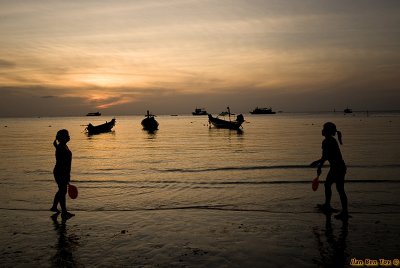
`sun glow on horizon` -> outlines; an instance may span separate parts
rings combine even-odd
[[[138,80],[136,79],[132,79],[132,77],[127,77],[126,75],[102,74],[88,74],[84,75],[81,75],[75,76],[75,78],[79,84],[80,83],[106,88],[110,88],[126,86],[131,84],[138,85],[140,84]]]
[[[132,103],[135,102],[136,98],[132,95],[124,95],[105,93],[93,93],[86,97],[88,102],[93,103],[97,109],[107,109],[114,106],[128,103]]]

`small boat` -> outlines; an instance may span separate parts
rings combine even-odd
[[[99,112],[89,112],[91,113],[87,113],[86,116],[101,116],[101,113]]]
[[[114,117],[110,122],[107,122],[103,124],[96,126],[95,126],[90,123],[87,125],[86,130],[89,136],[90,135],[98,134],[102,133],[111,132],[113,127],[115,126],[116,120]]]
[[[155,116],[149,113],[149,111],[147,111],[147,114],[146,114],[144,119],[141,121],[141,125],[142,125],[144,130],[150,131],[154,131],[158,129],[159,123],[155,120]]]
[[[210,126],[212,125],[217,128],[221,128],[235,130],[239,130],[243,122],[245,121],[243,116],[244,115],[240,114],[237,116],[235,121],[231,121],[230,119],[230,115],[231,115],[229,107],[227,107],[228,111],[229,119],[229,121],[221,119],[217,117],[214,117],[210,114],[208,114]]]
[[[252,114],[276,114],[276,112],[272,111],[272,108],[261,108],[257,107],[252,111],[249,112]]]
[[[346,114],[354,112],[351,110],[353,109],[347,108],[345,109],[344,110],[345,115]]]
[[[194,112],[192,112],[192,115],[207,115],[207,111],[203,108],[196,108]]]

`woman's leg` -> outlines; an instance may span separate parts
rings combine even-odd
[[[67,211],[66,204],[66,197],[68,186],[68,184],[64,183],[60,184],[59,185],[59,200],[62,211],[62,217],[65,219],[67,219],[74,216],[75,215]]]
[[[58,194],[58,200],[60,204],[62,212],[65,213],[67,212],[66,205],[66,198],[67,188],[67,184],[63,183],[60,183],[58,184],[59,190],[57,194]]]
[[[56,212],[60,212],[57,207],[57,206],[59,202],[59,193],[57,192],[54,197],[53,204],[51,208],[50,207],[50,211]]]
[[[332,184],[330,183],[325,182],[325,205],[330,206],[331,199],[332,193],[331,188]]]
[[[325,206],[329,206],[330,207],[331,198],[332,196],[332,192],[331,187],[334,181],[333,178],[332,173],[333,172],[329,171],[327,176],[326,179],[324,186],[325,186]]]
[[[50,211],[56,212],[60,212],[59,211],[57,207],[59,202],[59,191],[57,191],[55,195],[53,200],[53,204],[51,208],[50,207]],[[57,178],[55,178],[55,179],[57,183]]]
[[[348,214],[348,203],[347,196],[344,189],[344,180],[341,180],[336,183],[336,188],[339,194],[341,202],[342,208],[342,213],[347,214]]]

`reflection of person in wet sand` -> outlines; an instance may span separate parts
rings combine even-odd
[[[75,248],[78,244],[78,237],[71,235],[67,235],[67,227],[66,223],[68,219],[64,217],[61,217],[61,223],[59,223],[58,218],[59,213],[55,213],[55,214],[51,216],[54,224],[54,229],[57,231],[58,239],[55,247],[57,251],[52,260],[52,267],[77,267],[76,261],[75,261],[73,256],[73,252]]]
[[[322,135],[326,137],[322,143],[322,150],[323,150],[321,159],[315,161],[311,163],[311,167],[318,167],[317,172],[318,177],[321,173],[321,169],[325,161],[328,161],[330,164],[330,169],[327,175],[325,185],[325,203],[320,206],[322,210],[327,213],[331,213],[333,210],[330,204],[331,200],[332,192],[331,187],[333,183],[336,183],[336,188],[339,194],[341,202],[342,208],[342,212],[334,217],[338,219],[347,220],[349,216],[348,214],[347,197],[344,188],[344,182],[346,171],[346,166],[341,153],[338,143],[334,137],[337,133],[340,144],[342,144],[342,136],[340,131],[337,131],[335,123],[328,122],[323,125]]]
[[[62,217],[67,218],[74,216],[74,214],[68,212],[66,206],[66,200],[67,188],[70,181],[70,175],[72,158],[72,154],[67,145],[70,139],[69,133],[66,129],[62,129],[57,132],[56,139],[53,144],[56,149],[56,163],[53,172],[56,181],[58,186],[58,191],[55,195],[53,205],[50,209],[52,211],[58,213],[60,212],[57,207],[59,202],[61,207],[62,213]]]
[[[321,260],[316,262],[324,267],[344,267],[350,263],[348,259],[349,255],[346,251],[347,247],[348,223],[347,221],[342,221],[342,225],[340,233],[337,237],[334,234],[331,221],[331,214],[326,214],[325,236],[326,240],[326,245],[324,242],[324,238],[319,230],[317,230],[321,227],[314,227],[314,234],[316,237],[319,253],[320,251]]]

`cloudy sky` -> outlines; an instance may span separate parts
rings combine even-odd
[[[143,114],[148,108],[157,114],[189,113],[197,106],[206,108],[211,112],[219,112],[229,105],[236,112],[247,112],[257,106],[272,106],[275,110],[292,111],[326,111],[350,107],[356,110],[400,109],[400,0],[335,0],[329,1],[313,0],[142,0],[0,0],[0,116],[82,115],[98,110],[108,115],[129,114]]]

